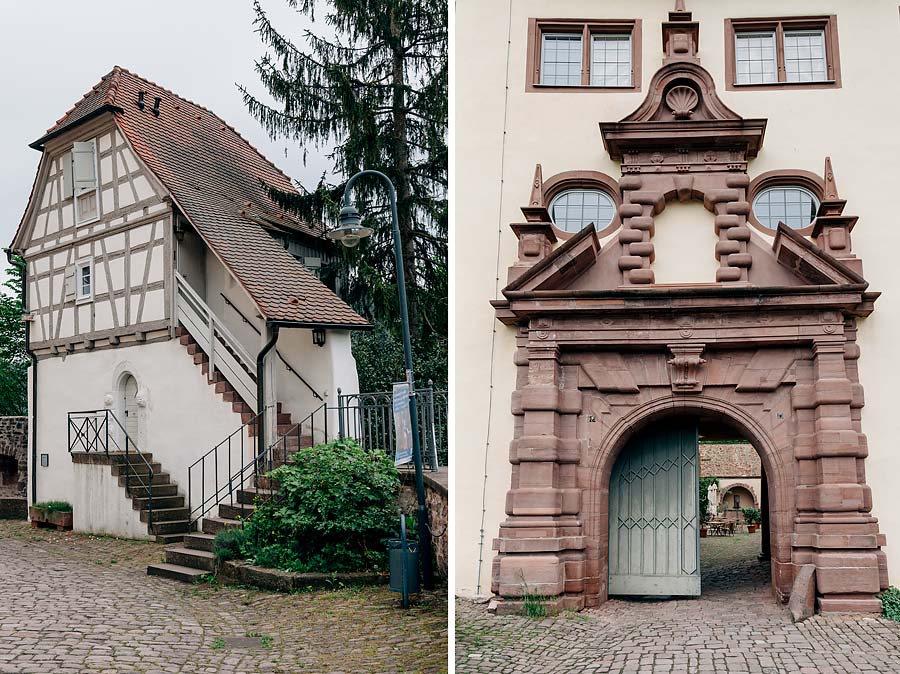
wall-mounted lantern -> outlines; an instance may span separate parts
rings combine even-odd
[[[323,328],[316,328],[312,330],[312,338],[313,344],[322,347],[325,345],[326,339],[326,330]]]

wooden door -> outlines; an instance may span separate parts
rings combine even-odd
[[[134,377],[130,375],[124,380],[123,392],[124,397],[123,406],[125,416],[124,423],[125,429],[131,443],[138,443],[138,414],[137,395],[138,389],[136,381]],[[131,449],[136,449],[132,445]]]
[[[609,595],[700,596],[698,497],[698,474],[699,464],[697,424],[678,424],[648,429],[631,440],[617,461],[610,479],[609,514]]]

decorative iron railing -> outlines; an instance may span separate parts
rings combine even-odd
[[[360,393],[343,395],[339,389],[337,410],[339,435],[354,437],[366,450],[379,449],[393,455],[396,448],[393,413],[392,392]],[[448,457],[447,422],[447,391],[435,391],[430,380],[429,387],[415,390],[418,400],[418,418],[424,465],[433,471],[447,465]]]
[[[250,432],[257,427],[260,414],[255,414],[252,418],[208,451],[189,467],[187,483],[187,498],[189,510],[189,518],[193,524],[202,518],[213,508],[227,499],[229,504],[234,505],[234,493],[245,485],[242,479],[236,486],[235,477],[240,475],[244,465],[252,461],[256,454],[256,439]],[[207,488],[208,478],[212,478],[213,485]],[[273,407],[268,405],[267,410]]]
[[[112,411],[107,409],[67,413],[68,451],[72,453],[101,453],[109,457],[119,455],[123,458],[126,493],[133,494],[147,495],[148,529],[153,525],[153,486],[154,472],[153,467]]]

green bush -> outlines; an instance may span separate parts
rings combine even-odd
[[[215,536],[213,543],[213,552],[218,562],[221,562],[243,557],[242,551],[246,538],[246,532],[241,528],[227,528],[219,531]]]
[[[255,564],[297,572],[339,572],[385,570],[387,557],[385,539],[395,534],[398,516],[399,477],[391,459],[382,451],[366,451],[351,439],[342,439],[299,451],[288,465],[282,466],[269,474],[280,483],[277,497],[259,502],[245,528],[246,536],[243,551]]]
[[[900,622],[900,589],[891,586],[880,595],[883,606],[883,616],[888,619]]]
[[[68,502],[60,501],[47,501],[45,502],[40,502],[33,505],[36,508],[46,512],[72,512],[73,508]]]
[[[755,508],[742,508],[741,512],[743,515],[744,519],[747,524],[759,524],[761,521],[761,513],[759,509]]]

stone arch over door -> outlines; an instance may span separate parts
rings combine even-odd
[[[140,451],[147,451],[148,425],[148,393],[144,380],[139,371],[132,363],[125,361],[118,364],[113,374],[112,381],[112,389],[106,397],[105,404],[115,416],[118,423],[114,424],[117,431],[116,440],[124,451],[124,435],[118,427],[120,424]],[[126,403],[126,398],[130,399],[130,404]]]
[[[784,453],[780,451],[765,424],[734,403],[710,396],[685,396],[667,395],[640,405],[614,422],[600,439],[600,444],[592,454],[584,485],[585,575],[585,606],[595,606],[607,600],[609,516],[609,483],[613,468],[630,440],[657,422],[690,418],[722,422],[743,436],[756,450],[770,479],[769,504],[772,523],[768,532],[772,554],[772,584],[775,595],[783,602],[789,595],[793,576],[791,564],[791,525],[795,508],[793,500],[793,469]]]

